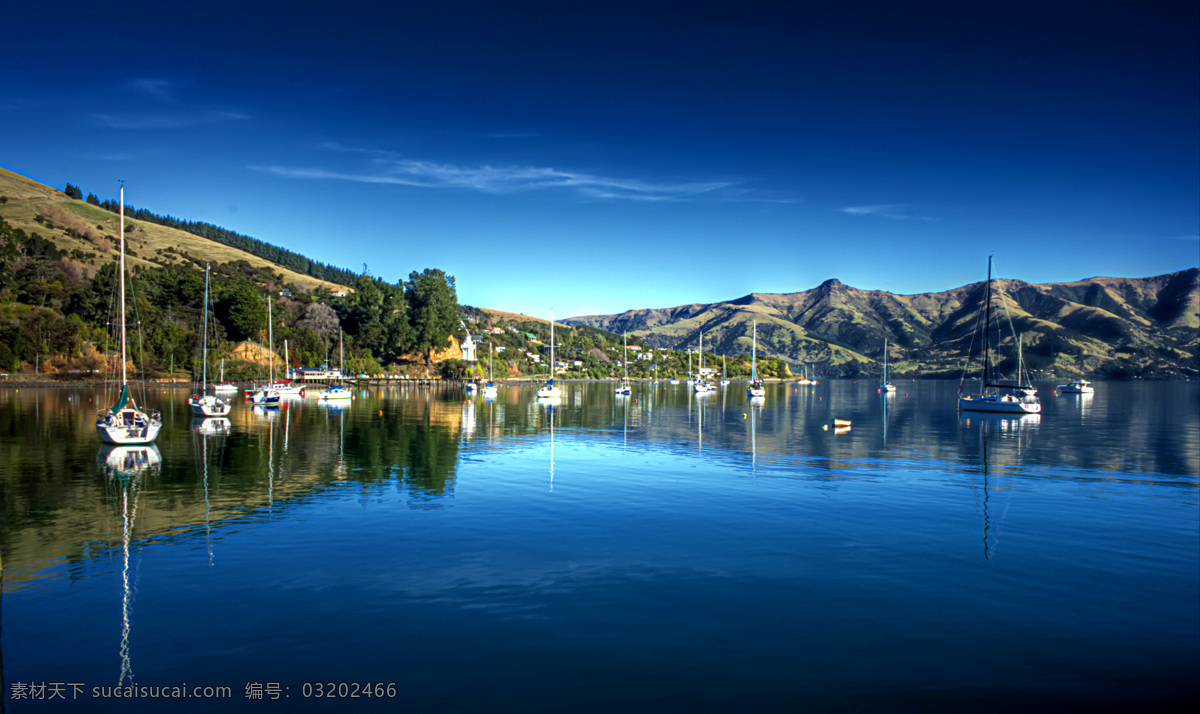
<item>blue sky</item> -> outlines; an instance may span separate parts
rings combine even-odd
[[[835,277],[855,287],[915,294],[982,280],[991,251],[1001,277],[1058,283],[1099,275],[1140,277],[1190,268],[1200,261],[1200,12],[1195,1],[1142,3],[596,3],[396,2],[386,5],[239,2],[86,4],[69,1],[8,7],[0,67],[0,165],[60,188],[68,182],[108,199],[123,178],[128,202],[160,213],[211,222],[329,263],[395,281],[430,266],[456,277],[460,302],[533,315],[562,317],[731,299],[752,292],[800,292]]]

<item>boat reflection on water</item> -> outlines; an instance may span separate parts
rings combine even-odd
[[[144,444],[125,446],[102,446],[97,457],[98,463],[106,475],[123,483],[128,483],[149,472],[157,471],[161,465],[161,453],[155,444]]]
[[[100,449],[97,460],[109,482],[118,486],[122,529],[122,563],[121,567],[122,599],[121,632],[119,651],[120,667],[118,686],[131,686],[134,680],[130,654],[130,616],[132,600],[134,595],[130,582],[130,566],[132,531],[137,512],[137,502],[145,480],[161,471],[162,455],[154,444],[131,446],[107,446]]]
[[[985,561],[992,559],[996,538],[992,533],[993,527],[989,510],[992,491],[999,490],[993,482],[998,475],[1002,478],[1020,468],[1025,450],[1040,424],[1040,413],[1013,414],[978,412],[960,412],[960,424],[967,430],[976,431],[981,465],[982,491],[980,506],[982,518],[982,542]]]
[[[204,514],[206,547],[210,568],[213,564],[214,558],[211,535],[211,509],[209,479],[209,464],[210,460],[208,454],[209,442],[213,441],[219,445],[224,443],[224,439],[218,438],[229,435],[231,428],[231,421],[226,418],[208,418],[201,420],[194,420],[192,427],[194,436],[193,441],[194,452],[199,461],[198,469],[202,484],[204,503]]]
[[[231,430],[231,422],[228,418],[220,417],[213,418],[194,419],[192,423],[192,430],[197,434],[204,436],[212,436],[228,434]]]

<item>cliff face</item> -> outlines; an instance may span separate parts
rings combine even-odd
[[[885,337],[889,344],[889,360],[896,374],[959,375],[970,347],[987,288],[982,282],[938,293],[903,295],[856,289],[831,279],[811,290],[785,294],[753,294],[725,302],[567,319],[566,324],[589,324],[618,333],[628,331],[655,346],[680,349],[695,345],[701,330],[715,353],[749,353],[752,324],[757,324],[758,352],[798,363],[816,364],[829,377],[878,373]],[[1024,361],[1034,369],[1048,375],[1086,374],[1111,377],[1196,375],[1200,342],[1200,269],[1192,269],[1146,278],[1096,278],[1070,283],[1035,285],[1013,280],[993,280],[993,318],[1006,327],[999,335],[999,358],[1015,362],[1017,352],[1008,323],[1021,336]]]

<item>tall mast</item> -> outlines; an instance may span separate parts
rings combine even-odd
[[[985,343],[983,373],[983,391],[985,391],[990,383],[990,320],[991,288],[992,256],[989,256],[989,260],[985,309]]]
[[[121,331],[121,371],[122,385],[125,386],[127,382],[126,363],[126,333],[125,268],[123,206],[123,182],[120,187],[119,228],[120,237],[119,260],[119,316]]]
[[[756,322],[752,322],[752,380],[756,379]]]
[[[203,326],[203,362],[202,373],[201,392],[202,394],[207,383],[206,369],[207,367],[207,312],[209,279],[209,264],[206,263],[205,297],[203,307],[203,318],[202,322]]]
[[[271,311],[271,296],[268,294],[268,320],[269,342],[269,360],[270,380],[273,384],[275,380],[273,364],[273,323]]]
[[[552,307],[551,312],[550,337],[551,335],[550,356],[550,381],[553,382],[555,365],[554,352],[554,313]]]

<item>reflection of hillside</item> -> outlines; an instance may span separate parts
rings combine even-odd
[[[231,524],[274,518],[285,510],[302,506],[323,488],[373,488],[382,483],[397,484],[413,506],[436,505],[452,494],[457,465],[461,404],[384,401],[386,419],[379,417],[379,402],[361,398],[348,410],[326,409],[308,401],[270,414],[257,414],[242,404],[232,410],[230,435],[205,437],[192,431],[188,410],[178,409],[178,422],[168,422],[158,442],[164,456],[160,474],[143,481],[138,508],[138,539],[197,539]],[[33,575],[81,577],[102,564],[96,558],[120,544],[121,534],[113,525],[116,491],[97,465],[94,428],[73,429],[78,399],[58,390],[43,390],[35,405],[40,414],[57,414],[66,426],[52,443],[40,430],[25,427],[21,447],[0,449],[4,470],[3,529],[0,540],[4,555],[4,591],[25,587]],[[25,410],[0,394],[0,425],[8,422],[10,434],[19,431],[11,422]],[[58,561],[63,568],[47,567]]]

